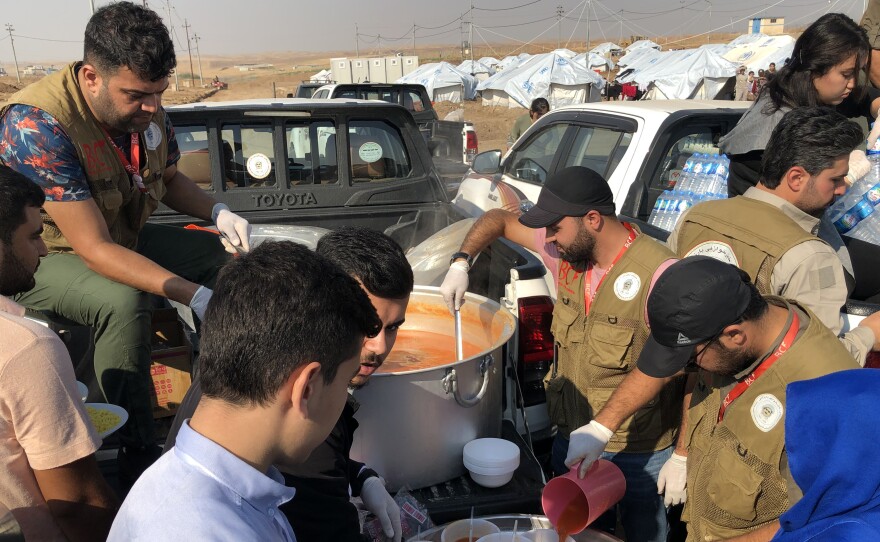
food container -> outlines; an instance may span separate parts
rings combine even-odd
[[[462,461],[464,445],[476,438],[500,436],[502,411],[501,402],[504,362],[501,351],[515,330],[515,319],[496,302],[468,292],[461,310],[465,360],[454,361],[454,320],[436,287],[416,286],[406,313],[406,320],[391,355],[364,388],[354,391],[354,397],[361,404],[355,416],[360,425],[354,436],[351,457],[370,466],[386,479],[388,488],[391,493],[405,486],[416,489],[447,481],[466,473]],[[439,352],[437,364],[421,364],[422,353]]]
[[[559,536],[556,530],[548,528],[542,528],[529,531],[523,533],[523,536],[532,542],[559,542]],[[567,536],[565,542],[576,542],[571,536]]]
[[[453,522],[446,526],[441,532],[440,542],[458,542],[462,540],[468,540],[468,536],[472,537],[470,542],[476,541],[484,536],[500,532],[500,528],[492,522],[481,519],[466,519]]]
[[[533,534],[538,531],[549,531],[556,535],[547,516],[520,514],[506,514],[502,515],[481,516],[475,517],[475,521],[480,520],[489,522],[495,525],[499,532],[512,533],[515,527],[517,533],[522,533],[522,537],[529,540],[537,535]],[[458,542],[452,538],[442,539],[443,532],[455,523],[466,523],[470,520],[465,519],[455,522],[438,526],[422,532],[418,537],[414,536],[406,540],[406,542],[422,541],[427,542]],[[583,531],[568,538],[567,542],[622,542],[617,538],[611,535],[588,528]],[[545,539],[535,538],[538,542],[545,542],[555,540],[554,538]],[[465,538],[469,535],[465,531],[461,538]]]
[[[469,472],[471,477],[476,483],[485,487],[493,488],[502,486],[510,481],[520,462],[520,451],[517,445],[507,440],[494,438],[481,438],[470,442],[465,445],[463,452],[463,464]]]
[[[508,532],[500,532],[487,535],[478,539],[477,542],[530,542],[529,539],[524,536],[520,533]]]

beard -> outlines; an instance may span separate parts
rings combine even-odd
[[[109,127],[114,131],[122,133],[132,133],[142,131],[149,127],[152,116],[149,118],[143,117],[142,121],[140,112],[129,115],[123,115],[117,110],[111,100],[109,91],[105,86],[98,95],[92,99],[91,105],[94,110],[95,116],[102,123]]]
[[[728,349],[718,344],[712,346],[716,358],[715,365],[711,372],[724,376],[733,377],[740,373],[755,362],[760,354],[751,350],[738,350]]]
[[[381,366],[385,358],[381,358],[376,354],[372,352],[362,353],[359,371],[351,380],[348,387],[352,390],[360,389],[367,385],[370,378]]]
[[[596,242],[594,237],[589,233],[583,225],[579,223],[579,228],[578,233],[574,241],[566,247],[559,247],[561,250],[560,258],[570,263],[590,262],[594,261],[594,250]]]
[[[35,285],[35,279],[34,275],[36,268],[32,271],[28,270],[14,254],[10,247],[4,247],[2,261],[0,264],[0,295],[7,296],[11,296],[31,290]]]

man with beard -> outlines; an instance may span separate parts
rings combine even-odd
[[[552,467],[557,476],[577,465],[583,443],[599,437],[610,443],[605,457],[621,468],[627,481],[626,493],[620,504],[620,519],[629,541],[666,541],[668,529],[665,505],[676,504],[683,498],[684,480],[672,476],[682,458],[672,453],[682,409],[683,383],[679,379],[657,390],[652,401],[613,432],[592,419],[634,364],[649,334],[644,306],[653,281],[673,261],[674,255],[662,245],[616,217],[612,193],[604,177],[585,167],[568,167],[549,176],[534,207],[520,217],[500,209],[489,210],[474,223],[454,257],[440,291],[452,311],[460,307],[468,284],[468,273],[472,259],[501,236],[536,252],[543,251],[558,260],[558,291],[551,325],[558,353],[545,385],[550,419],[558,427],[552,450]],[[597,525],[612,531],[616,522],[613,511]]]
[[[3,383],[0,387],[0,509],[10,510],[25,540],[63,540],[80,541],[105,540],[118,505],[117,499],[102,477],[94,455],[102,443],[89,420],[77,390],[72,363],[65,347],[58,337],[45,327],[25,318],[25,309],[7,297],[29,290],[35,286],[34,274],[47,250],[40,235],[43,227],[39,211],[44,199],[43,192],[27,178],[4,166],[0,166],[0,338],[0,373]]]
[[[57,315],[95,330],[94,360],[96,376],[107,401],[124,407],[131,417],[119,433],[122,445],[119,456],[121,481],[128,485],[157,455],[150,398],[151,308],[150,293],[190,306],[201,319],[219,268],[227,259],[217,235],[146,223],[161,202],[182,213],[213,222],[230,243],[248,248],[248,223],[217,202],[175,167],[180,155],[172,127],[160,103],[176,63],[173,44],[164,23],[155,12],[129,2],[117,2],[97,9],[85,29],[84,58],[14,94],[2,111],[0,161],[34,181],[44,191],[43,238],[50,253],[36,275],[36,287],[16,299],[22,305]]]
[[[668,247],[683,258],[694,255],[710,256],[743,269],[752,277],[757,288],[763,295],[776,295],[795,300],[812,310],[816,317],[836,334],[841,332],[840,311],[849,295],[841,260],[829,244],[818,237],[821,217],[836,198],[845,194],[849,153],[861,143],[864,134],[858,125],[830,108],[805,107],[795,109],[786,114],[773,131],[763,156],[761,177],[758,185],[750,188],[741,196],[698,204],[684,214],[667,240]],[[841,336],[842,342],[861,365],[880,336],[880,312],[866,319],[856,328]]]
[[[288,485],[296,489],[296,498],[280,507],[288,518],[299,542],[317,542],[327,540],[346,542],[363,542],[358,511],[350,500],[351,496],[360,497],[366,509],[377,516],[386,535],[397,542],[401,539],[400,511],[376,472],[349,457],[357,422],[354,416],[358,407],[357,401],[350,395],[342,413],[326,441],[315,449],[304,463],[297,465],[278,465]],[[349,389],[357,389],[367,384],[370,377],[382,364],[394,346],[399,328],[404,323],[406,310],[414,282],[412,270],[400,246],[388,236],[373,230],[347,227],[327,234],[319,240],[316,252],[337,265],[360,283],[367,293],[382,323],[382,328],[376,336],[365,340],[361,352],[361,366],[357,375],[350,381]],[[181,424],[193,414],[201,396],[200,380],[197,374],[193,384],[179,408],[165,444],[165,453],[172,449]]]
[[[744,271],[710,257],[694,256],[675,263],[659,278],[647,301],[651,335],[638,360],[636,369],[629,374],[595,418],[611,429],[647,403],[664,383],[689,370],[698,371],[687,414],[688,428],[684,439],[689,453],[687,468],[687,503],[681,519],[688,521],[688,540],[716,540],[769,541],[779,528],[778,517],[802,496],[791,474],[785,444],[786,385],[858,366],[834,334],[804,305],[775,296],[763,297]],[[588,466],[600,456],[605,443],[596,438],[583,448],[583,463]]]

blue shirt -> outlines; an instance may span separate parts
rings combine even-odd
[[[127,496],[112,526],[108,541],[156,540],[190,542],[198,540],[213,540],[296,541],[288,520],[278,507],[293,498],[296,490],[285,486],[281,473],[273,467],[264,475],[222,447],[191,429],[188,419],[181,428],[174,448],[143,473]]]

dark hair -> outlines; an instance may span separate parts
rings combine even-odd
[[[753,283],[749,282],[747,285],[751,294],[750,301],[743,314],[740,316],[739,321],[747,322],[751,322],[759,320],[769,311],[769,304]]]
[[[549,102],[544,97],[535,98],[531,103],[530,108],[530,112],[538,113],[542,115],[546,113],[550,110]]]
[[[14,233],[26,220],[25,209],[29,207],[40,208],[45,200],[45,195],[38,185],[22,174],[4,165],[0,165],[0,241],[6,245],[11,244]]]
[[[388,236],[380,232],[364,228],[344,227],[322,236],[317,245],[316,252],[327,258],[361,283],[368,292],[377,297],[389,299],[401,299],[409,296],[413,289],[414,281],[412,269],[399,245]]]
[[[221,270],[205,316],[201,342],[200,365],[202,387],[205,395],[237,405],[270,403],[291,373],[304,364],[315,361],[320,362],[323,381],[328,384],[335,379],[339,364],[359,354],[364,336],[376,336],[382,325],[367,295],[355,280],[328,259],[295,242],[263,242],[251,252],[232,261]]]
[[[113,74],[120,68],[127,67],[141,79],[154,82],[171,74],[176,66],[176,59],[173,43],[161,18],[153,11],[130,2],[115,2],[98,9],[91,17],[86,27],[84,39],[84,62],[93,65],[100,70]]]
[[[871,48],[866,31],[845,15],[838,13],[829,13],[821,17],[808,27],[795,42],[790,61],[776,71],[776,75],[768,82],[763,91],[769,93],[770,101],[763,112],[770,114],[784,106],[795,107],[822,105],[814,85],[814,79],[826,74],[835,66],[843,62],[852,55],[856,55],[856,70],[860,70],[863,64],[870,68]],[[866,87],[857,76],[855,85],[851,94],[860,101],[866,92]]]
[[[850,154],[865,138],[861,127],[830,107],[800,107],[792,110],[784,115],[772,132],[763,155],[760,183],[771,190],[777,188],[786,172],[797,165],[803,168],[811,175],[816,175],[826,169],[833,167],[835,161]]]

